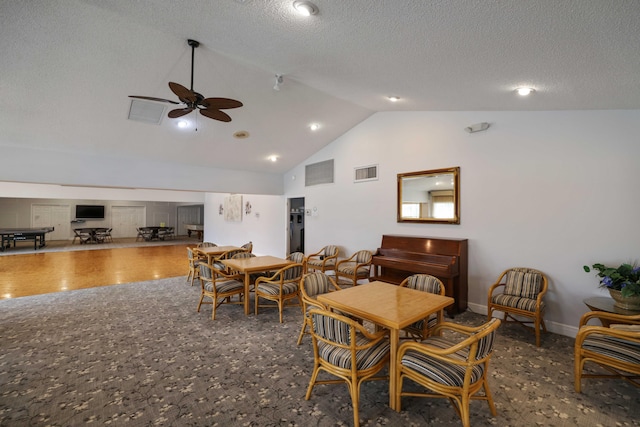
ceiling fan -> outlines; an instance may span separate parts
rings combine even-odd
[[[212,119],[224,122],[229,122],[232,120],[230,116],[221,110],[242,107],[242,102],[227,98],[204,98],[204,96],[193,90],[194,62],[194,55],[195,49],[201,44],[197,41],[189,39],[188,43],[192,48],[191,75],[191,90],[175,82],[169,82],[168,84],[171,90],[178,98],[180,102],[170,100],[161,98],[142,96],[135,96],[131,95],[128,97],[169,103],[174,104],[186,104],[185,108],[179,108],[169,111],[168,118],[178,118],[191,112],[198,109],[202,115]]]

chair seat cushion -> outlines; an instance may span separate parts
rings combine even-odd
[[[415,350],[408,350],[402,358],[401,363],[404,367],[408,368],[421,374],[432,381],[454,387],[460,387],[463,385],[466,368],[463,366],[447,363]],[[441,337],[430,337],[422,343],[441,349],[445,349],[455,345],[455,342],[450,341]],[[471,383],[474,383],[481,379],[484,371],[484,364],[480,363],[472,368],[471,379]],[[468,349],[464,349],[449,355],[448,357],[462,361],[466,360],[468,356]]]
[[[340,264],[338,271],[342,274],[352,276],[354,276],[356,268],[357,262],[345,262]],[[369,277],[369,268],[367,266],[358,268],[357,273],[357,277]]]
[[[227,266],[221,262],[219,261],[217,261],[213,263],[213,267],[221,271],[225,271],[227,270]]]
[[[279,284],[276,284],[263,282],[256,285],[259,292],[263,294],[274,295],[280,295],[280,288]],[[298,291],[298,282],[288,282],[283,284],[282,291],[284,295],[295,293]]]
[[[408,326],[406,329],[423,330],[425,319],[422,319]],[[437,323],[437,315],[435,314],[431,314],[427,320],[428,323],[427,326],[428,329],[435,327]]]
[[[536,306],[537,300],[533,299],[527,298],[504,294],[499,294],[492,297],[492,302],[495,304],[519,309],[532,312],[536,312]],[[540,308],[542,312],[545,307],[544,301],[541,301]]]
[[[216,291],[218,293],[227,293],[237,291],[244,291],[244,285],[242,282],[235,280],[227,280],[225,281],[219,281],[215,283]],[[207,282],[204,287],[207,292],[213,292],[213,283]]]
[[[322,267],[324,262],[324,264],[325,268],[332,267],[335,265],[335,259],[323,260],[324,259],[312,258],[307,260],[307,265],[318,267]]]
[[[386,357],[388,357],[390,349],[390,344],[388,339],[383,339],[375,345],[365,350],[356,351],[356,369],[361,370],[369,368],[377,364]],[[318,349],[319,357],[333,365],[346,369],[351,369],[351,350],[331,345],[322,341],[318,340]],[[367,338],[359,334],[356,339],[357,345],[364,345],[369,342]]]
[[[582,347],[587,350],[628,363],[636,364],[640,364],[640,344],[614,337],[598,334],[590,334],[583,342]]]

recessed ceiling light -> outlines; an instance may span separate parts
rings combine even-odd
[[[399,101],[400,99],[400,97],[396,96],[389,96],[388,99],[390,102],[394,102],[394,103]]]
[[[272,155],[268,157],[269,160],[273,162],[275,162],[279,159],[278,158],[276,155]]]
[[[535,92],[535,91],[533,88],[529,87],[520,87],[516,89],[516,92],[521,96],[527,96]]]
[[[293,4],[294,9],[300,14],[304,16],[309,16],[317,14],[319,10],[316,5],[308,1],[302,0],[294,1]]]
[[[309,126],[312,131],[315,131],[319,129],[320,127],[321,126],[317,123],[311,123],[313,124],[309,124],[311,125]]]

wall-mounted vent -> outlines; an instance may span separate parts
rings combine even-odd
[[[354,182],[362,182],[367,181],[378,180],[378,165],[372,165],[368,166],[354,168]]]
[[[159,125],[164,117],[165,106],[155,102],[150,102],[132,98],[128,119],[138,121],[155,124]]]
[[[334,159],[325,161],[311,164],[305,166],[305,186],[310,186],[329,183],[334,183]]]

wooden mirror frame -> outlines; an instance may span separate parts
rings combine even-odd
[[[460,168],[456,167],[448,168],[397,174],[397,222],[422,223],[460,224]],[[438,218],[431,216],[419,214],[419,217],[408,217],[402,216],[403,201],[405,203],[410,200],[403,198],[403,186],[406,186],[408,182],[417,182],[419,178],[424,178],[425,193],[432,191],[431,187],[435,188],[436,178],[445,178],[447,183],[441,188],[445,191],[452,190],[453,200],[453,216],[450,218]],[[429,180],[433,180],[433,186],[429,184]],[[422,204],[419,201],[414,202]],[[422,206],[419,210],[422,211]]]

